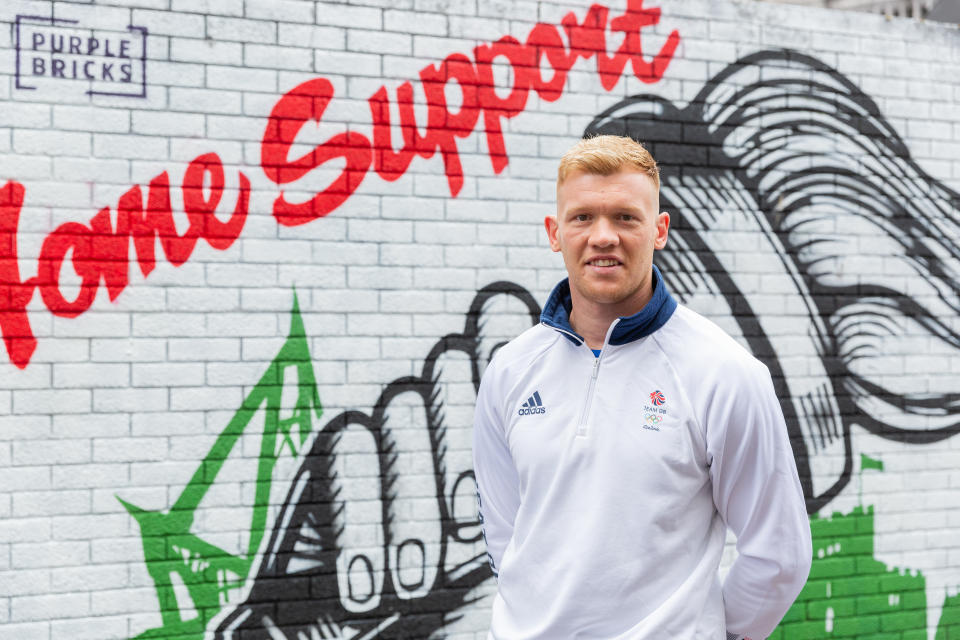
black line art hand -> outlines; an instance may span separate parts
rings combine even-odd
[[[847,77],[815,58],[788,49],[755,52],[721,69],[683,109],[656,95],[640,95],[623,100],[595,118],[585,133],[629,135],[649,147],[663,168],[661,205],[674,213],[668,247],[657,256],[671,290],[684,302],[704,312],[741,340],[770,368],[788,425],[809,512],[819,511],[848,484],[852,470],[850,428],[855,423],[876,435],[901,442],[932,443],[960,433],[960,399],[949,364],[960,355],[960,253],[953,239],[960,233],[960,195],[923,171],[875,102]],[[870,237],[870,252],[859,243]]]
[[[319,433],[296,474],[245,600],[220,620],[215,636],[219,640],[305,640],[433,637],[440,630],[448,634],[465,607],[484,595],[477,588],[490,577],[477,513],[471,451],[473,409],[481,374],[498,348],[539,320],[540,309],[530,293],[514,283],[496,282],[478,291],[468,312],[463,332],[441,337],[424,360],[421,375],[396,379],[385,387],[371,414],[349,410],[333,418]]]

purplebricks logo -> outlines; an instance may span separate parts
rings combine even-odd
[[[659,406],[665,404],[665,397],[659,389],[655,391],[650,393],[650,397],[651,401],[654,405]]]
[[[62,92],[65,86],[76,86],[77,91],[85,94],[145,98],[146,94],[146,49],[147,29],[141,26],[123,25],[111,30],[90,28],[77,21],[42,16],[16,15],[14,27],[16,57],[15,74],[15,87],[20,90],[47,90]]]

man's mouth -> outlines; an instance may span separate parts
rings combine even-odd
[[[618,265],[622,263],[615,259],[601,258],[599,259],[595,259],[588,261],[589,265],[597,267],[610,267]]]

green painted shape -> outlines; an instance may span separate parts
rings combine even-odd
[[[784,640],[835,638],[891,638],[926,637],[926,609],[925,578],[919,573],[890,568],[874,558],[874,510],[858,507],[848,514],[835,513],[829,517],[812,516],[810,521],[813,540],[813,561],[808,581],[790,610],[770,637]]]
[[[873,469],[877,470],[882,471],[884,470],[883,461],[873,458],[861,453],[861,471],[869,469]]]
[[[323,414],[297,297],[294,293],[290,330],[286,341],[255,387],[250,392],[204,458],[172,507],[166,512],[144,510],[117,497],[140,526],[145,560],[157,593],[162,626],[137,635],[138,639],[202,640],[206,624],[227,604],[229,592],[242,587],[246,581],[266,532],[269,501],[274,468],[283,449],[295,457],[302,451],[317,419]],[[254,501],[246,551],[239,555],[232,554],[190,532],[198,506],[213,485],[225,461],[248,429],[258,427],[251,421],[261,407],[265,407],[261,441],[256,472]],[[297,400],[289,415],[283,416],[282,398],[285,376],[293,368],[297,382]],[[176,583],[183,583],[191,606],[177,600]],[[192,609],[194,616],[184,615]]]
[[[944,601],[943,609],[939,623],[935,640],[960,640],[960,594],[953,596],[947,596]]]

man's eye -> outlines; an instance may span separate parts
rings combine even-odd
[[[633,221],[637,218],[634,215],[630,214],[621,214],[621,220],[629,222]]]
[[[587,221],[589,218],[588,214],[578,214],[575,218],[576,221],[583,222]]]

